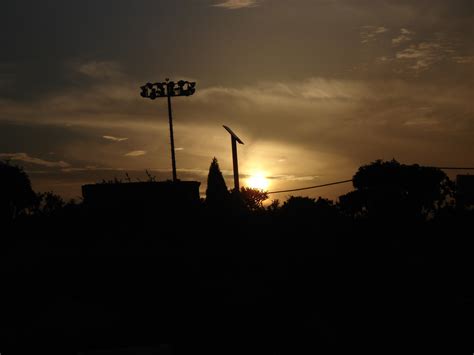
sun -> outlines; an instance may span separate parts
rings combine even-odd
[[[270,183],[263,173],[259,172],[254,174],[248,178],[247,179],[247,185],[251,188],[263,190],[267,189]]]

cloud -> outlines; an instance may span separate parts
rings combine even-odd
[[[258,1],[256,0],[228,0],[214,5],[211,6],[224,8],[230,10],[235,10],[245,8],[249,8],[258,6]]]
[[[288,175],[282,174],[280,175],[276,175],[267,177],[268,179],[275,180],[294,181],[311,181],[320,178],[320,176],[302,176]]]
[[[412,39],[412,35],[415,33],[405,28],[403,28],[400,30],[400,34],[396,37],[392,39],[392,45],[394,46],[398,46],[405,42],[413,40]]]
[[[148,152],[141,150],[135,150],[137,151],[132,151],[128,153],[127,153],[123,156],[130,157],[136,157],[145,155]]]
[[[376,58],[375,62],[376,61],[378,63],[389,63],[393,61],[393,58],[385,56],[383,56]]]
[[[474,56],[455,56],[451,58],[453,61],[459,64],[474,64]]]
[[[376,40],[378,36],[389,31],[388,30],[387,28],[382,26],[364,26],[360,28],[360,32],[361,42],[362,44],[366,44],[368,43]]]
[[[111,136],[104,135],[106,136],[102,136],[102,138],[108,140],[118,142],[124,141],[128,140],[128,138],[124,138]]]
[[[77,63],[74,65],[77,72],[87,77],[94,79],[109,79],[118,78],[122,76],[121,72],[120,67],[117,63],[110,61],[90,61],[83,63]]]
[[[70,166],[71,165],[63,161],[54,162],[50,161],[48,161],[38,158],[32,157],[25,153],[0,153],[0,158],[4,159],[8,159],[16,161],[21,161],[27,163],[43,166],[48,167],[57,167],[66,168]]]
[[[216,155],[230,185],[232,185],[230,142],[222,124],[228,125],[247,143],[239,148],[240,172],[247,175],[254,171],[266,171],[272,178],[272,190],[300,187],[311,180],[329,182],[350,178],[358,166],[379,158],[386,159],[396,158],[402,161],[432,164],[472,163],[472,136],[474,132],[474,110],[470,104],[473,90],[470,86],[460,83],[442,85],[425,81],[381,80],[344,80],[321,78],[309,78],[304,80],[257,82],[247,86],[219,86],[203,87],[189,100],[180,100],[175,129],[176,147],[186,147],[177,160],[180,179],[190,176],[204,183],[212,157]],[[122,93],[105,101],[98,95],[92,95],[91,100],[80,100],[81,104],[72,109],[68,104],[63,107],[44,104],[40,110],[31,102],[31,115],[27,113],[27,106],[9,116],[15,119],[29,117],[32,122],[39,122],[43,117],[59,119],[56,125],[63,126],[65,116],[88,135],[51,149],[62,153],[75,166],[94,166],[105,167],[99,171],[93,168],[64,170],[85,177],[80,183],[108,178],[107,167],[112,177],[114,167],[139,171],[161,169],[163,178],[170,177],[167,113],[164,108],[157,119],[156,106],[142,102],[124,101]],[[104,144],[96,139],[105,132],[117,132],[118,137],[124,137],[126,131],[134,133],[133,140],[139,143],[132,150],[117,151],[117,144]],[[97,90],[93,87],[79,89],[73,96],[77,98]],[[416,58],[398,59],[412,64]],[[68,110],[66,116],[61,109]]]
[[[178,159],[178,168],[206,170],[213,156],[217,156],[224,169],[231,169],[232,165],[228,136],[221,124],[227,124],[245,141],[246,145],[238,148],[242,174],[256,169],[268,171],[270,175],[321,176],[331,182],[330,173],[336,179],[349,177],[359,165],[380,158],[391,157],[422,163],[427,160],[452,162],[451,157],[472,157],[472,143],[467,143],[474,132],[474,112],[471,105],[472,87],[462,83],[446,82],[444,86],[436,82],[395,80],[387,78],[383,80],[347,80],[320,78],[308,78],[303,80],[255,82],[247,86],[202,86],[193,97],[179,101],[175,130],[176,147],[186,147]],[[1,110],[9,110],[8,117],[17,120],[28,118],[30,122],[45,122],[63,127],[66,119],[89,135],[53,149],[60,152],[77,166],[91,165],[129,169],[164,168],[169,172],[168,128],[166,106],[157,114],[156,105],[141,101],[133,83],[117,84],[118,88],[131,87],[130,92],[122,91],[112,85],[91,85],[66,94],[62,92],[53,99],[60,104],[65,96],[63,104],[52,105],[46,98],[39,106],[33,102],[14,110],[14,103],[0,105]],[[135,151],[117,151],[117,144],[102,144],[93,137],[102,136],[103,132],[127,132],[134,131]],[[418,56],[396,59],[406,65],[413,65]],[[105,100],[97,92],[115,93]],[[67,97],[75,97],[76,103],[67,101]],[[274,182],[283,184],[285,180],[281,179]]]
[[[402,27],[399,35],[391,40],[393,49],[391,54],[385,52],[384,55],[376,57],[374,61],[375,64],[382,64],[393,73],[398,75],[403,74],[410,76],[414,72],[418,75],[429,70],[430,80],[435,81],[441,78],[445,79],[454,78],[449,75],[454,72],[448,67],[451,66],[455,70],[452,63],[463,64],[470,64],[474,63],[474,56],[463,55],[466,51],[463,47],[463,41],[457,35],[443,32],[437,32],[432,37],[422,41],[416,41],[414,37],[415,32]],[[432,68],[443,68],[443,70],[433,74]],[[367,65],[364,69],[367,71],[370,69]],[[456,80],[463,82],[462,78]]]
[[[101,172],[112,171],[124,171],[125,169],[118,167],[110,168],[106,167],[90,166],[86,166],[84,167],[74,167],[64,168],[60,171],[68,173],[73,172],[90,172],[97,171]]]
[[[177,168],[177,172],[179,173],[179,172],[188,174],[201,177],[203,176],[207,176],[209,172],[210,171],[205,169],[189,168]],[[169,173],[171,169],[150,169],[151,171],[156,172],[165,173]],[[233,172],[229,170],[230,171],[223,170],[221,169],[222,174],[227,173],[233,176]]]
[[[411,63],[409,68],[419,72],[426,70],[433,66],[433,65],[442,61],[452,54],[454,51],[449,44],[437,40],[429,42],[422,42],[417,44],[413,44],[406,48],[396,53],[396,59],[408,61]]]
[[[439,124],[438,120],[431,119],[427,118],[416,118],[418,119],[410,120],[409,120],[403,123],[406,126],[415,126],[426,127],[435,126]]]

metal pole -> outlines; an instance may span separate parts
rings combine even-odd
[[[189,96],[194,94],[195,90],[195,82],[190,82],[182,80],[178,81],[177,86],[175,86],[175,82],[171,81],[166,77],[165,82],[157,83],[148,83],[140,87],[141,91],[140,95],[144,98],[148,98],[154,100],[157,98],[167,97],[168,101],[168,108],[170,132],[171,156],[172,162],[173,183],[178,181],[176,168],[176,164],[174,140],[172,117],[171,96]]]
[[[237,146],[236,142],[237,142],[235,138],[231,136],[232,146],[233,165],[234,179],[234,190],[239,191],[240,191],[239,180],[238,162],[237,153]]]
[[[169,122],[170,132],[171,152],[172,164],[173,182],[177,182],[176,162],[175,157],[174,137],[173,130],[172,116],[171,99],[170,92],[168,86],[167,91],[168,106]]]

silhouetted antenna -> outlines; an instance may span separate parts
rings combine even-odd
[[[223,125],[223,126],[228,132],[231,136],[232,151],[233,161],[234,183],[234,188],[235,192],[240,190],[239,178],[238,163],[237,150],[237,146],[236,141],[240,144],[244,144],[242,140],[227,126]]]
[[[161,97],[167,97],[168,105],[168,109],[170,132],[172,166],[173,180],[175,183],[177,180],[176,164],[174,143],[174,139],[172,119],[171,96],[189,96],[194,94],[196,83],[182,80],[177,82],[171,81],[167,78],[165,82],[148,83],[141,87],[141,97],[148,98],[154,100]]]

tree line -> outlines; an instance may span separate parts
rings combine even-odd
[[[456,206],[456,186],[443,171],[437,168],[402,164],[395,160],[387,161],[378,160],[367,165],[360,167],[353,177],[354,190],[339,197],[339,201],[335,202],[328,199],[291,196],[282,203],[278,200],[273,200],[265,207],[264,203],[270,197],[266,191],[247,187],[243,187],[238,191],[228,189],[216,158],[210,164],[207,180],[206,198],[201,200],[201,207],[212,213],[227,214],[240,213],[274,213],[304,214],[332,212],[355,220],[370,220],[374,221],[397,220],[416,222],[431,220],[457,209],[472,210],[470,205]],[[37,193],[33,191],[29,177],[22,167],[15,165],[8,161],[0,161],[0,219],[8,223],[26,216],[49,216],[81,204],[74,200],[66,201],[54,192]],[[153,176],[147,171],[149,181],[157,181]],[[123,181],[116,179],[105,183],[117,183]],[[132,182],[127,174],[128,182]]]

